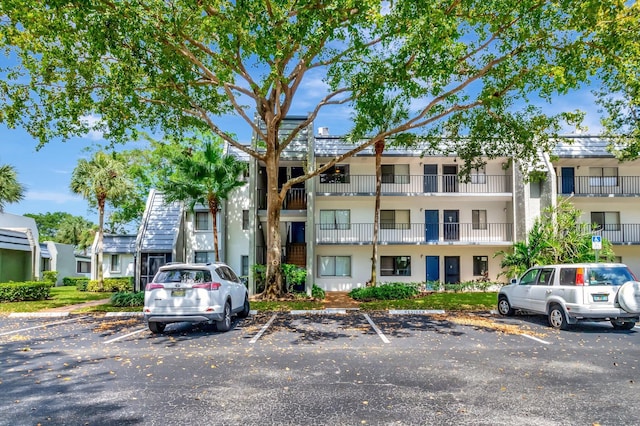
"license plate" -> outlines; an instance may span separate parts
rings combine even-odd
[[[597,295],[593,295],[593,301],[596,302],[607,302],[608,300],[608,295],[604,294],[595,294]]]
[[[185,293],[185,289],[176,289],[171,291],[171,296],[174,297],[184,297],[186,292]]]

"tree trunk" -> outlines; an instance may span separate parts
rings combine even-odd
[[[376,274],[378,253],[377,254],[378,244],[379,223],[380,209],[381,180],[381,167],[382,155],[385,145],[384,140],[376,142],[375,147],[376,189],[376,193],[374,213],[374,223],[372,243],[371,271],[371,275],[369,283],[370,286],[376,286],[377,278],[377,272]]]
[[[104,223],[104,218],[105,200],[98,200],[99,214],[99,222],[97,247],[97,271],[98,287],[101,292],[104,288],[103,263],[103,237],[104,233],[103,229]]]
[[[282,296],[283,292],[281,263],[281,246],[280,223],[280,216],[282,204],[282,199],[278,189],[278,172],[279,174],[278,162],[273,160],[267,163],[267,232],[266,277],[264,299],[273,300]]]
[[[210,212],[212,216],[213,238],[214,249],[215,259],[216,262],[220,262],[219,249],[218,239],[217,220],[217,214],[219,210],[218,202],[213,195],[209,194],[207,198],[208,198],[208,207]]]

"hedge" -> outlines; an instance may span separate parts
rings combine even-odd
[[[43,271],[42,281],[53,283],[55,284],[57,281],[58,275],[58,271]]]
[[[117,278],[105,278],[103,287],[101,289],[98,280],[91,280],[87,287],[87,291],[97,292],[99,291],[110,292],[124,292],[133,290],[133,277],[121,277]]]
[[[54,283],[29,281],[26,282],[0,283],[0,301],[5,302],[17,302],[26,301],[45,300],[50,297],[50,290],[54,285]]]
[[[89,278],[85,277],[64,277],[62,281],[64,287],[65,286],[75,286],[78,291],[86,291],[87,286],[89,281]]]

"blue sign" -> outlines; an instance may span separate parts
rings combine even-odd
[[[603,249],[602,248],[602,237],[598,235],[594,235],[593,237],[592,235],[592,249],[597,250]]]

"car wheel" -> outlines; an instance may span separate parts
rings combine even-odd
[[[155,334],[161,333],[165,330],[166,324],[161,322],[150,322],[148,323],[149,329],[150,331]]]
[[[225,332],[231,329],[231,306],[229,302],[228,301],[225,305],[223,313],[223,317],[220,321],[216,321],[216,327],[218,331]]]
[[[550,326],[556,329],[566,330],[568,327],[568,323],[564,311],[560,305],[555,304],[551,306],[548,315],[548,321]]]
[[[250,311],[250,304],[247,296],[245,296],[244,304],[243,305],[243,309],[237,314],[239,318],[245,318],[249,315]]]
[[[513,308],[511,306],[507,298],[503,296],[499,297],[498,304],[498,311],[501,315],[506,316],[513,316],[515,312]]]
[[[630,330],[634,328],[636,324],[635,322],[631,321],[624,322],[619,320],[612,320],[611,323],[614,329],[619,330]]]

